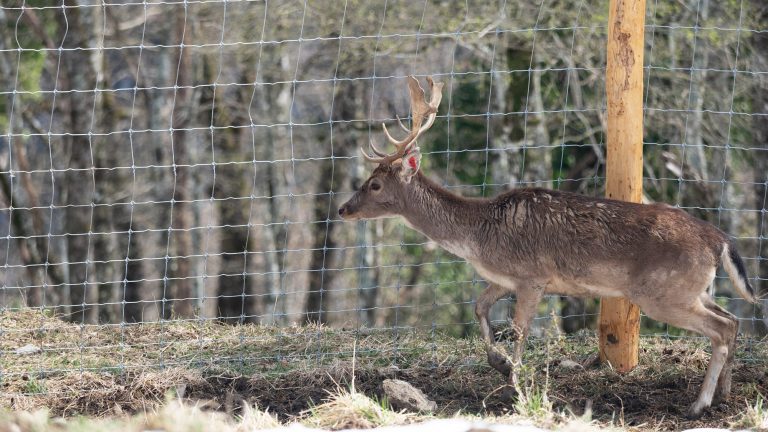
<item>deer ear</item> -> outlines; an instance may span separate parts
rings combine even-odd
[[[401,163],[401,168],[400,175],[403,180],[407,183],[409,183],[413,176],[417,173],[420,168],[421,160],[421,155],[420,151],[418,147],[412,147],[403,157]]]

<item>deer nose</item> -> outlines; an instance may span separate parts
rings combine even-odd
[[[346,212],[346,206],[343,206],[339,208],[338,212],[339,216],[344,216],[344,215]]]

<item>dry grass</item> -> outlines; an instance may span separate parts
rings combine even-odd
[[[281,374],[285,371],[335,365],[341,360],[351,360],[353,345],[357,344],[357,361],[366,366],[387,365],[391,362],[429,361],[443,342],[459,349],[448,358],[469,354],[479,346],[471,340],[457,340],[438,334],[434,337],[425,337],[424,333],[401,330],[397,336],[386,330],[358,332],[311,325],[283,328],[249,325],[235,326],[222,324],[216,321],[177,321],[136,325],[82,326],[67,323],[45,315],[35,309],[0,313],[0,351],[10,354],[0,359],[5,374],[24,374],[34,370],[41,373],[58,372],[106,371],[121,373],[152,368],[161,369],[191,365],[198,369],[225,365],[243,372],[266,374]],[[34,345],[42,349],[41,355],[10,357],[14,350],[25,345]]]
[[[752,404],[747,403],[743,414],[734,421],[730,426],[735,429],[747,429],[761,431],[768,431],[768,405],[762,396],[758,396],[756,401]]]
[[[160,409],[134,416],[120,416],[97,419],[80,417],[67,419],[50,417],[47,410],[41,409],[32,412],[22,411],[0,413],[0,432],[35,432],[51,430],[66,432],[77,432],[116,430],[128,432],[158,431],[173,432],[207,431],[230,432],[243,432],[281,427],[280,423],[267,412],[250,407],[246,409],[241,417],[233,418],[221,412],[203,410],[198,406],[181,403],[177,401],[170,401]]]
[[[415,421],[417,418],[423,421],[423,417],[418,417],[413,414],[393,411],[388,405],[385,400],[381,401],[375,400],[361,393],[351,390],[339,389],[335,392],[330,394],[326,401],[305,411],[302,415],[302,422],[311,426],[325,429],[336,430],[353,428],[358,429],[366,429],[388,425],[400,425]]]
[[[619,374],[606,366],[573,367],[573,362],[587,364],[595,353],[596,341],[592,335],[531,341],[525,360],[535,383],[517,405],[503,398],[503,378],[487,367],[482,343],[475,339],[455,339],[442,334],[417,331],[354,331],[313,326],[284,328],[223,325],[209,320],[121,326],[81,326],[67,323],[36,311],[26,310],[0,313],[0,379],[0,406],[17,411],[45,408],[54,416],[86,415],[105,419],[160,410],[169,392],[202,410],[224,413],[227,418],[242,416],[255,405],[267,409],[283,422],[298,420],[327,427],[358,426],[415,421],[422,418],[398,417],[382,401],[381,382],[386,378],[404,379],[422,390],[440,406],[434,417],[481,416],[485,421],[520,422],[521,415],[549,428],[571,423],[575,417],[590,424],[646,430],[674,430],[702,426],[727,426],[745,421],[745,403],[757,410],[757,398],[768,396],[768,342],[740,341],[732,397],[697,421],[685,420],[684,411],[696,396],[709,358],[707,343],[700,339],[642,338],[640,366],[628,374]],[[35,355],[16,355],[15,349],[32,343],[43,350]],[[338,388],[355,388],[357,392],[340,392]]]
[[[95,419],[83,417],[73,418],[53,418],[44,410],[0,413],[0,432],[36,432],[52,430],[63,432],[93,432],[107,430],[116,430],[130,432],[144,432],[148,431],[179,432],[215,431],[220,432],[246,432],[269,429],[302,430],[293,424],[282,424],[267,412],[250,407],[242,417],[231,418],[219,412],[206,411],[195,406],[174,401],[154,412],[138,415]],[[320,428],[324,430],[361,429],[417,423],[426,423],[424,430],[434,430],[428,426],[435,426],[434,418],[394,412],[359,393],[346,392],[331,396],[329,401],[307,413],[306,417],[300,419],[296,422],[313,430]],[[519,416],[489,417],[481,418],[463,415],[443,420],[454,424],[459,423],[467,425],[466,430],[483,430],[478,424],[502,424],[522,426],[534,426],[533,422]],[[569,432],[594,432],[612,430],[578,418],[569,418],[558,424],[554,430]]]

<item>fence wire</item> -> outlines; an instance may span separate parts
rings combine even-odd
[[[475,335],[474,301],[486,284],[471,267],[396,220],[341,222],[336,211],[370,173],[357,148],[383,139],[379,125],[408,115],[406,76],[432,77],[445,83],[444,99],[434,126],[422,139],[424,173],[452,190],[467,196],[491,196],[513,187],[540,186],[598,196],[604,195],[605,61],[607,2],[597,0],[517,2],[424,1],[414,2],[305,1],[279,2],[235,0],[113,2],[12,0],[0,6],[0,292],[3,370],[6,378],[33,372],[13,365],[17,349],[28,339],[45,352],[70,352],[69,364],[37,363],[39,373],[176,365],[207,361],[281,361],[281,355],[253,354],[267,333],[279,347],[304,332],[322,341],[325,329],[353,329],[355,337],[375,329],[393,334],[394,349],[385,355],[397,364],[398,335],[423,330],[433,351],[445,338]],[[670,203],[718,226],[736,239],[756,289],[768,291],[768,31],[762,2],[649,1],[646,13],[644,199]],[[551,296],[541,304],[533,333],[543,335],[552,329],[566,334],[595,329],[597,301]],[[750,338],[766,335],[762,310],[739,298],[721,274],[712,289],[717,301],[739,316],[742,332]],[[306,349],[309,358],[351,355],[353,347],[326,342]],[[643,318],[643,333],[687,337],[693,336]],[[515,300],[509,299],[494,307],[494,321],[504,322]],[[184,353],[170,348],[187,330],[194,341]],[[112,355],[114,362],[105,365],[89,360],[94,352]],[[217,322],[232,324],[225,332],[211,330]],[[227,339],[236,348],[215,351]],[[137,350],[158,354],[136,360]],[[99,331],[114,337],[93,340]]]

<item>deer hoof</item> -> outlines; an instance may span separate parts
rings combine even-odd
[[[724,402],[729,398],[730,394],[730,385],[726,386],[728,387],[723,386],[719,386],[715,389],[715,393],[712,402],[712,406],[716,406]]]
[[[727,398],[725,398],[722,394],[718,393],[715,393],[714,397],[713,395],[712,406],[716,406],[719,405],[724,402]]]
[[[512,369],[512,366],[508,359],[507,355],[502,352],[496,347],[489,347],[487,351],[487,357],[489,365],[491,366],[499,372],[505,377],[509,376]]]
[[[692,404],[688,410],[686,414],[686,417],[691,420],[698,419],[703,413],[705,407],[701,406],[698,401]]]
[[[509,403],[512,403],[516,401],[518,394],[516,390],[513,386],[509,385],[506,385],[503,389],[501,393],[501,397],[502,401]]]
[[[715,392],[712,403],[713,407],[724,402],[729,398],[731,391],[731,385],[730,376],[725,379],[721,376],[717,386]]]

